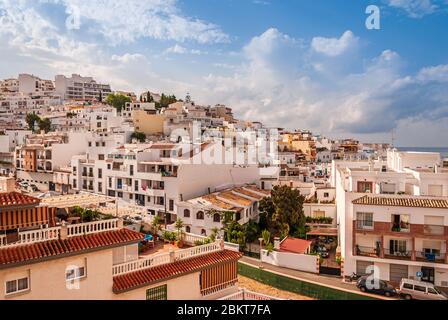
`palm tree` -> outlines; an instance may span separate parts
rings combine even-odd
[[[271,240],[271,235],[269,231],[265,229],[265,230],[262,231],[262,236],[265,247],[269,245]]]
[[[179,218],[177,218],[175,222],[175,227],[177,230],[179,240],[181,240],[181,233],[183,226],[184,228],[184,224],[183,221]]]
[[[212,233],[210,235],[210,239],[213,241],[215,241],[217,236],[219,233],[220,229],[216,227],[214,227],[211,231]]]
[[[160,218],[157,214],[153,219],[151,223],[151,225],[154,235],[157,235],[157,231],[160,230],[161,219]]]

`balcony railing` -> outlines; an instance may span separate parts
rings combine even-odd
[[[279,298],[259,293],[247,290],[248,289],[241,289],[237,292],[221,298],[217,300],[284,300]]]
[[[433,253],[417,251],[416,254],[416,255],[417,260],[431,262],[445,263],[445,253],[443,252]]]
[[[384,249],[384,254],[386,258],[398,259],[403,260],[411,260],[412,256],[412,251],[402,250],[396,250]]]
[[[424,233],[430,235],[444,235],[445,233],[445,227],[442,225],[429,225],[425,224],[424,227]]]
[[[60,239],[61,228],[67,228],[67,237],[71,237],[119,229],[118,228],[118,219],[111,219],[107,220],[103,220],[86,223],[53,227],[19,232],[17,241],[8,244],[6,235],[0,235],[0,247],[8,247],[41,242]]]
[[[198,246],[182,250],[171,252],[167,252],[124,263],[116,265],[112,267],[112,272],[113,276],[115,276],[144,269],[166,264],[181,260],[206,254],[213,252],[220,251],[221,247],[219,242],[214,242],[214,243]]]
[[[378,257],[380,256],[381,249],[379,248],[372,247],[360,246],[356,245],[355,248],[355,254],[358,256]]]
[[[356,228],[360,230],[372,230],[374,229],[374,225],[373,221],[367,220],[356,220]]]

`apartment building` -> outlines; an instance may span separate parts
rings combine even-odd
[[[27,74],[19,74],[18,78],[19,88],[19,92],[26,94],[33,94],[50,95],[54,93],[55,89],[53,81],[49,80],[40,79],[40,78],[33,75]]]
[[[180,202],[177,206],[177,217],[181,219],[184,223],[186,232],[207,236],[211,234],[214,227],[219,230],[223,227],[222,222],[224,218],[223,213],[228,213],[232,212],[234,220],[243,225],[251,220],[258,221],[258,213],[259,201],[266,197],[270,196],[270,191],[260,189],[255,185],[242,185],[244,186],[226,189],[221,191],[208,194],[185,201]]]
[[[35,134],[27,136],[25,144],[16,147],[15,152],[15,163],[17,178],[19,180],[23,180],[36,185],[39,190],[46,191],[50,190],[54,192],[55,188],[53,181],[53,176],[54,170],[67,166],[70,162],[73,155],[84,153],[87,148],[87,133],[69,132],[71,133],[59,133]]]
[[[123,228],[121,219],[101,220],[87,223],[69,224],[54,217],[55,209],[41,204],[39,199],[15,193],[0,194],[0,300],[73,300],[77,299],[96,300],[137,300],[218,299],[238,292],[237,261],[241,257],[241,253],[225,249],[222,241],[186,249],[140,255],[137,244],[145,238],[143,234]]]
[[[111,91],[110,85],[106,84],[97,83],[92,77],[83,77],[77,74],[72,74],[71,78],[63,75],[57,75],[55,78],[55,92],[65,99],[67,100],[90,101],[99,101],[105,98]]]
[[[221,148],[221,146],[206,143],[199,145],[194,150],[188,149],[190,145],[167,143],[150,143],[148,144],[126,144],[110,150],[102,160],[85,156],[74,157],[71,162],[73,173],[71,177],[73,190],[85,190],[120,198],[126,201],[145,207],[150,215],[161,214],[166,210],[170,215],[170,220],[174,221],[176,217],[178,201],[183,201],[212,192],[218,188],[222,188],[249,183],[258,183],[260,176],[257,165],[245,166],[239,166],[231,164],[222,164],[204,163],[202,158],[213,148]]]
[[[397,150],[390,150],[386,161],[359,161],[351,162],[337,161],[333,163],[338,217],[341,254],[344,259],[344,274],[349,275],[353,272],[365,274],[367,266],[376,265],[381,280],[398,281],[402,278],[412,278],[431,282],[441,286],[448,286],[446,274],[447,268],[446,250],[448,209],[447,211],[448,172],[440,167],[440,155],[431,153],[398,152]]]

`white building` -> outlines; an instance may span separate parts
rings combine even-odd
[[[213,229],[216,228],[222,233],[221,228],[222,228],[223,212],[230,212],[234,213],[233,218],[240,224],[244,224],[251,220],[258,221],[258,211],[259,201],[268,196],[270,196],[270,192],[265,190],[260,189],[254,185],[244,185],[240,187],[236,187],[208,194],[182,202],[177,205],[177,217],[181,219],[184,223],[186,232],[203,235],[207,236],[211,234]]]
[[[55,85],[56,93],[60,95],[65,99],[70,100],[76,100],[99,101],[100,98],[104,99],[111,91],[110,85],[97,83],[92,77],[83,77],[77,74],[71,74],[73,75],[69,78],[63,75],[57,75],[55,78]]]
[[[402,278],[412,278],[432,282],[440,286],[448,286],[448,267],[446,253],[446,245],[448,230],[448,170],[440,168],[440,155],[428,153],[413,153],[390,150],[388,154],[387,162],[377,161],[365,161],[349,162],[339,161],[333,162],[333,181],[336,187],[336,195],[341,253],[344,260],[344,275],[350,275],[353,271],[365,275],[367,266],[374,265],[379,273],[381,280],[398,281]]]

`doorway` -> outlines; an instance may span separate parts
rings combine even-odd
[[[421,270],[422,274],[421,281],[432,283],[434,284],[435,279],[435,269],[430,267],[422,267]]]

